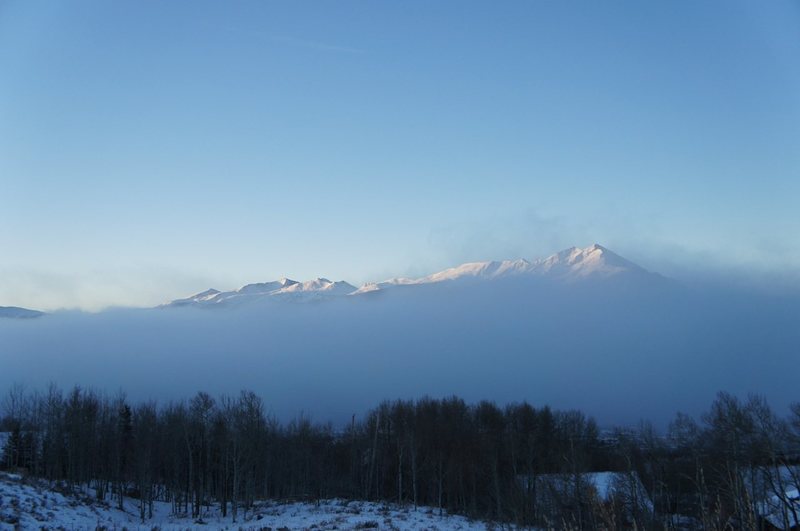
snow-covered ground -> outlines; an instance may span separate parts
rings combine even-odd
[[[425,507],[416,509],[378,503],[340,500],[324,500],[318,504],[301,502],[283,503],[268,501],[259,503],[244,516],[241,510],[237,524],[233,523],[230,514],[222,519],[217,507],[211,508],[201,524],[188,517],[172,516],[169,502],[154,502],[154,517],[142,523],[138,516],[137,500],[126,500],[124,511],[96,501],[89,495],[68,495],[55,491],[42,482],[27,481],[16,475],[0,473],[0,530],[25,529],[40,529],[93,530],[97,528],[139,530],[182,530],[199,528],[219,530],[302,529],[328,530],[367,529],[410,529],[469,530],[486,529],[486,524],[455,515],[438,516],[438,510]]]

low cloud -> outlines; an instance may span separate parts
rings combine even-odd
[[[583,409],[605,423],[633,424],[643,417],[664,425],[677,410],[698,414],[720,389],[739,394],[762,393],[779,409],[798,399],[794,372],[800,335],[796,317],[800,312],[800,297],[789,298],[714,287],[689,287],[670,282],[648,287],[630,283],[593,285],[554,286],[533,282],[497,281],[478,284],[447,284],[397,290],[381,294],[313,304],[269,303],[238,308],[138,310],[113,310],[95,314],[62,312],[27,321],[0,320],[0,394],[16,382],[38,389],[53,381],[65,388],[76,384],[113,392],[123,388],[132,398],[179,399],[202,389],[218,395],[249,387],[263,396],[274,414],[286,420],[304,410],[318,419],[340,423],[386,399],[459,395],[470,401],[489,399],[502,403],[526,400],[538,405]]]
[[[115,306],[146,307],[156,305],[197,291],[197,287],[215,285],[215,281],[207,276],[196,274],[186,274],[164,268],[132,268],[121,270],[105,270],[91,271],[83,274],[24,269],[7,268],[0,270],[0,305],[13,305],[48,311],[69,308],[96,311]]]

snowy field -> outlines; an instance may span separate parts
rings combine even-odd
[[[229,514],[224,520],[215,506],[204,518],[204,523],[198,523],[190,518],[170,516],[170,503],[154,502],[154,518],[143,523],[139,520],[136,500],[126,500],[124,511],[97,502],[89,496],[71,496],[52,490],[45,484],[23,480],[20,476],[0,473],[0,530],[41,529],[92,530],[97,528],[139,530],[174,530],[197,529],[221,530],[300,529],[329,530],[368,529],[409,529],[469,530],[486,529],[486,524],[455,515],[438,516],[438,510],[424,507],[400,507],[378,503],[337,500],[324,500],[318,504],[297,502],[291,503],[261,502],[243,518],[241,510],[238,523],[233,523]]]

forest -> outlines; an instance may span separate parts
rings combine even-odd
[[[154,500],[169,502],[175,514],[184,514],[202,523],[204,512],[213,505],[234,523],[244,518],[258,499],[313,500],[336,498],[383,501],[408,506],[428,506],[498,523],[554,529],[788,529],[800,523],[800,402],[783,415],[773,412],[760,395],[742,399],[721,392],[699,420],[679,413],[663,433],[644,421],[636,428],[599,429],[595,421],[578,411],[559,411],[523,403],[500,406],[486,401],[470,405],[458,397],[387,401],[344,426],[314,422],[303,415],[283,424],[268,414],[263,398],[250,391],[215,398],[202,391],[182,402],[130,402],[123,393],[113,396],[77,387],[66,392],[53,385],[43,392],[13,386],[3,399],[0,431],[6,436],[0,467],[71,490],[90,490],[100,502],[122,505],[123,496],[136,500],[142,522],[151,518]],[[598,472],[615,472],[612,496],[603,496],[593,479]]]

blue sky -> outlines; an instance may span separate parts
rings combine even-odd
[[[569,246],[599,242],[649,268],[678,276],[704,271],[783,277],[800,268],[800,4],[793,2],[352,2],[0,2],[0,304],[45,308],[151,304],[213,286],[223,289],[284,276],[302,279],[324,276],[358,283],[397,275],[422,274],[463,261],[542,256]]]

